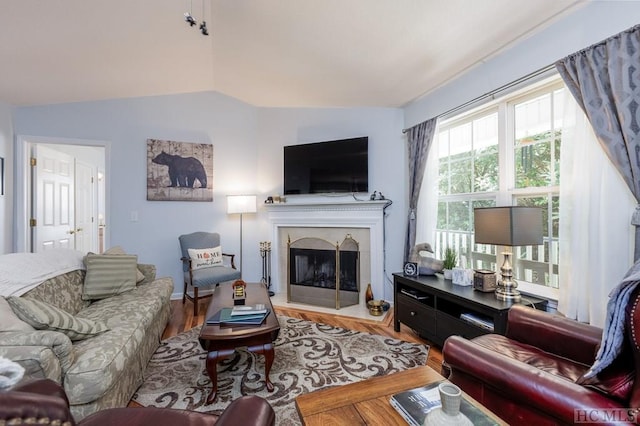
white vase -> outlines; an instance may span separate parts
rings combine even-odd
[[[450,269],[443,269],[444,278],[448,280],[451,280],[452,278],[452,270]]]
[[[437,425],[444,426],[469,426],[473,424],[464,414],[460,412],[460,406],[462,398],[462,394],[459,387],[449,382],[442,382],[438,387],[441,403],[442,405],[428,413],[423,424],[425,426],[433,426]]]

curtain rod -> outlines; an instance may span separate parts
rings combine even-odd
[[[498,94],[515,87],[521,84],[537,77],[540,77],[549,72],[550,70],[555,69],[555,64],[551,64],[546,66],[509,83],[457,106],[450,109],[438,115],[439,119],[440,118],[450,115],[455,112],[463,110],[485,99],[494,97]],[[403,134],[409,131],[412,128],[406,128],[402,130]]]

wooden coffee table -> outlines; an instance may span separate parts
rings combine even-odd
[[[233,354],[236,348],[245,347],[251,352],[263,354],[265,358],[265,378],[267,390],[271,392],[275,388],[268,377],[274,358],[274,350],[273,343],[279,334],[280,326],[272,305],[265,285],[261,283],[247,283],[246,292],[246,305],[264,304],[271,312],[260,326],[246,325],[227,325],[223,324],[211,325],[203,324],[199,337],[201,346],[208,352],[206,362],[206,369],[212,383],[212,389],[207,399],[207,405],[215,401],[217,394],[217,362]],[[233,303],[231,283],[224,283],[216,287],[206,314],[207,319],[224,307],[232,307]]]
[[[407,423],[389,403],[389,398],[396,393],[420,387],[438,381],[445,378],[429,367],[424,366],[341,386],[337,386],[301,395],[296,398],[296,407],[304,426],[337,425],[371,425],[380,426],[407,425]],[[470,397],[464,394],[467,399],[493,419],[500,425],[507,425],[503,421]]]

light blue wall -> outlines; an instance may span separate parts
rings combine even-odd
[[[387,210],[386,231],[387,275],[401,268],[407,194],[406,149],[401,129],[423,121],[547,65],[566,55],[635,25],[640,14],[640,2],[591,2],[585,7],[474,69],[451,83],[407,106],[404,110],[379,108],[274,109],[253,107],[214,92],[35,107],[15,108],[12,127],[11,109],[0,102],[0,154],[11,158],[13,134],[106,141],[109,145],[110,166],[108,186],[111,196],[107,233],[111,245],[120,244],[128,251],[138,253],[141,261],[156,264],[160,275],[171,275],[179,292],[181,282],[177,235],[196,230],[215,230],[221,233],[225,250],[239,252],[239,218],[226,216],[226,194],[256,193],[260,203],[266,196],[282,192],[282,147],[290,144],[362,135],[370,137],[370,189],[381,191],[395,203]],[[147,137],[192,142],[205,142],[214,144],[214,203],[146,202],[146,163],[145,150]],[[261,277],[258,242],[270,238],[265,214],[259,211],[257,215],[244,215],[244,277],[250,281]],[[10,196],[0,200],[1,251],[11,252],[8,233],[15,223],[10,212],[12,202]],[[391,287],[386,285],[384,298],[391,299]],[[132,211],[138,214],[139,221],[131,222]]]
[[[409,127],[436,116],[551,64],[564,57],[625,30],[640,23],[640,1],[591,1],[585,6],[551,25],[543,31],[524,40],[503,53],[473,68],[468,72],[450,83],[410,104],[405,109],[405,126]]]
[[[267,196],[282,193],[282,147],[291,144],[362,135],[370,136],[370,189],[382,191],[395,202],[389,209],[387,251],[392,272],[401,268],[404,219],[405,155],[402,133],[403,115],[400,109],[279,109],[257,108],[214,92],[34,107],[15,108],[15,135],[23,135],[105,141],[109,144],[107,191],[110,195],[110,208],[107,219],[108,245],[122,245],[127,251],[138,254],[141,262],[156,264],[159,275],[174,277],[175,293],[181,292],[182,282],[178,235],[198,230],[220,231],[225,251],[239,253],[239,217],[226,215],[226,194],[257,193],[259,205]],[[146,138],[211,143],[214,147],[214,203],[182,202],[146,202]],[[259,241],[270,240],[270,230],[266,220],[266,213],[259,210],[257,215],[245,215],[243,221],[244,278],[251,281],[262,277]],[[131,221],[132,212],[138,213],[138,222]],[[385,297],[392,298],[390,285]]]
[[[0,195],[0,254],[9,253],[13,251],[13,230],[14,226],[13,211],[13,135],[12,112],[10,105],[0,102],[0,157],[5,158],[5,169],[4,173],[5,183],[5,195]]]

